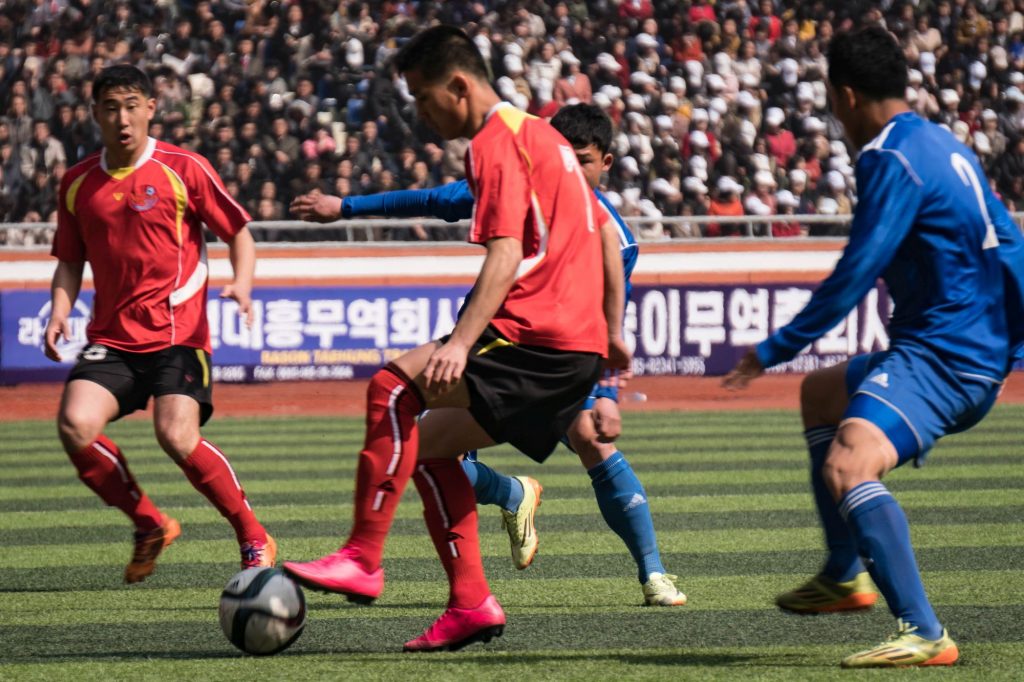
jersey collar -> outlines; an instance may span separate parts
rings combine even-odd
[[[156,148],[157,140],[152,137],[147,137],[147,143],[143,153],[139,158],[132,166],[113,169],[108,167],[106,149],[104,148],[101,155],[100,164],[102,169],[109,175],[118,180],[128,176],[132,172],[140,167],[150,160]]]

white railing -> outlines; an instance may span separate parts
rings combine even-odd
[[[299,247],[323,243],[342,242],[347,245],[370,244],[377,246],[443,245],[462,240],[469,225],[467,220],[450,223],[435,219],[388,219],[357,218],[325,224],[290,220],[251,222],[250,226],[263,246],[284,247]],[[823,225],[845,226],[852,220],[851,215],[783,215],[761,216],[746,215],[742,216],[669,216],[659,217],[635,216],[623,218],[643,242],[685,242],[711,238],[697,236],[673,238],[649,238],[646,227],[679,225],[696,227],[711,224],[743,226],[743,234],[729,239],[772,239],[769,226],[774,223],[797,223],[803,225]],[[49,249],[49,242],[55,227],[55,223],[0,223],[0,250],[44,251]],[[391,231],[416,226],[434,230],[440,229],[446,238],[428,241],[396,240],[389,235]],[[1024,231],[1024,212],[1016,212],[1011,215]],[[790,240],[800,237],[786,237]],[[284,240],[276,239],[284,235]]]

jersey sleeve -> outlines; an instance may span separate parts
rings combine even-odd
[[[413,217],[431,216],[452,222],[472,217],[474,198],[469,189],[467,181],[462,180],[434,188],[422,190],[401,190],[361,196],[350,196],[343,199],[342,208],[342,217],[349,218],[362,216]]]
[[[78,188],[84,179],[82,174],[69,181],[67,173],[62,179],[58,192],[58,207],[57,226],[50,254],[62,261],[71,262],[81,262],[86,260],[86,250],[74,204]]]
[[[468,242],[484,244],[491,239],[501,237],[513,237],[522,241],[524,237],[524,228],[531,201],[531,187],[526,165],[515,145],[512,134],[503,134],[489,137],[486,143],[478,144],[475,139],[467,154],[467,166],[471,171],[472,182],[471,186],[475,204]]]
[[[201,220],[222,240],[231,241],[237,233],[251,221],[250,215],[226,190],[221,179],[207,160],[199,155],[189,155],[188,191],[193,209]]]
[[[924,196],[923,188],[898,151],[880,149],[864,152],[857,164],[856,179],[860,199],[854,215],[849,241],[833,272],[815,291],[804,309],[788,324],[756,347],[757,355],[763,367],[767,368],[791,359],[804,348],[836,326],[866,294],[885,270],[915,221]]]

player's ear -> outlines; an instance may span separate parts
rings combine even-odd
[[[156,102],[155,98],[149,98],[146,100],[147,114],[147,121],[152,121],[155,115],[156,107]]]
[[[605,153],[602,158],[602,172],[608,172],[612,166],[613,160],[613,155],[610,153]]]
[[[463,99],[468,96],[469,90],[470,89],[468,79],[466,75],[460,72],[456,71],[452,75],[449,81],[448,86],[449,91],[453,93],[458,99]]]

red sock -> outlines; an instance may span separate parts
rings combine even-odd
[[[418,431],[416,419],[423,409],[423,401],[415,384],[397,367],[388,365],[373,376],[367,390],[366,435],[358,466],[354,500],[354,525],[345,547],[357,550],[359,560],[366,570],[376,570],[380,564],[385,540],[402,494],[415,466],[418,449]]]
[[[140,488],[130,471],[126,461],[117,445],[102,434],[92,444],[69,456],[78,471],[79,478],[108,505],[119,509],[129,516],[139,531],[148,531],[160,527],[162,520],[159,510]]]
[[[266,532],[253,513],[239,482],[225,455],[205,438],[200,438],[199,442],[187,458],[180,465],[186,476],[195,488],[205,496],[233,527],[240,545],[250,541],[266,542]]]
[[[483,569],[479,546],[476,503],[473,489],[459,462],[453,459],[420,460],[413,478],[424,504],[424,517],[433,542],[448,576],[450,585],[449,608],[476,608],[490,593]]]

